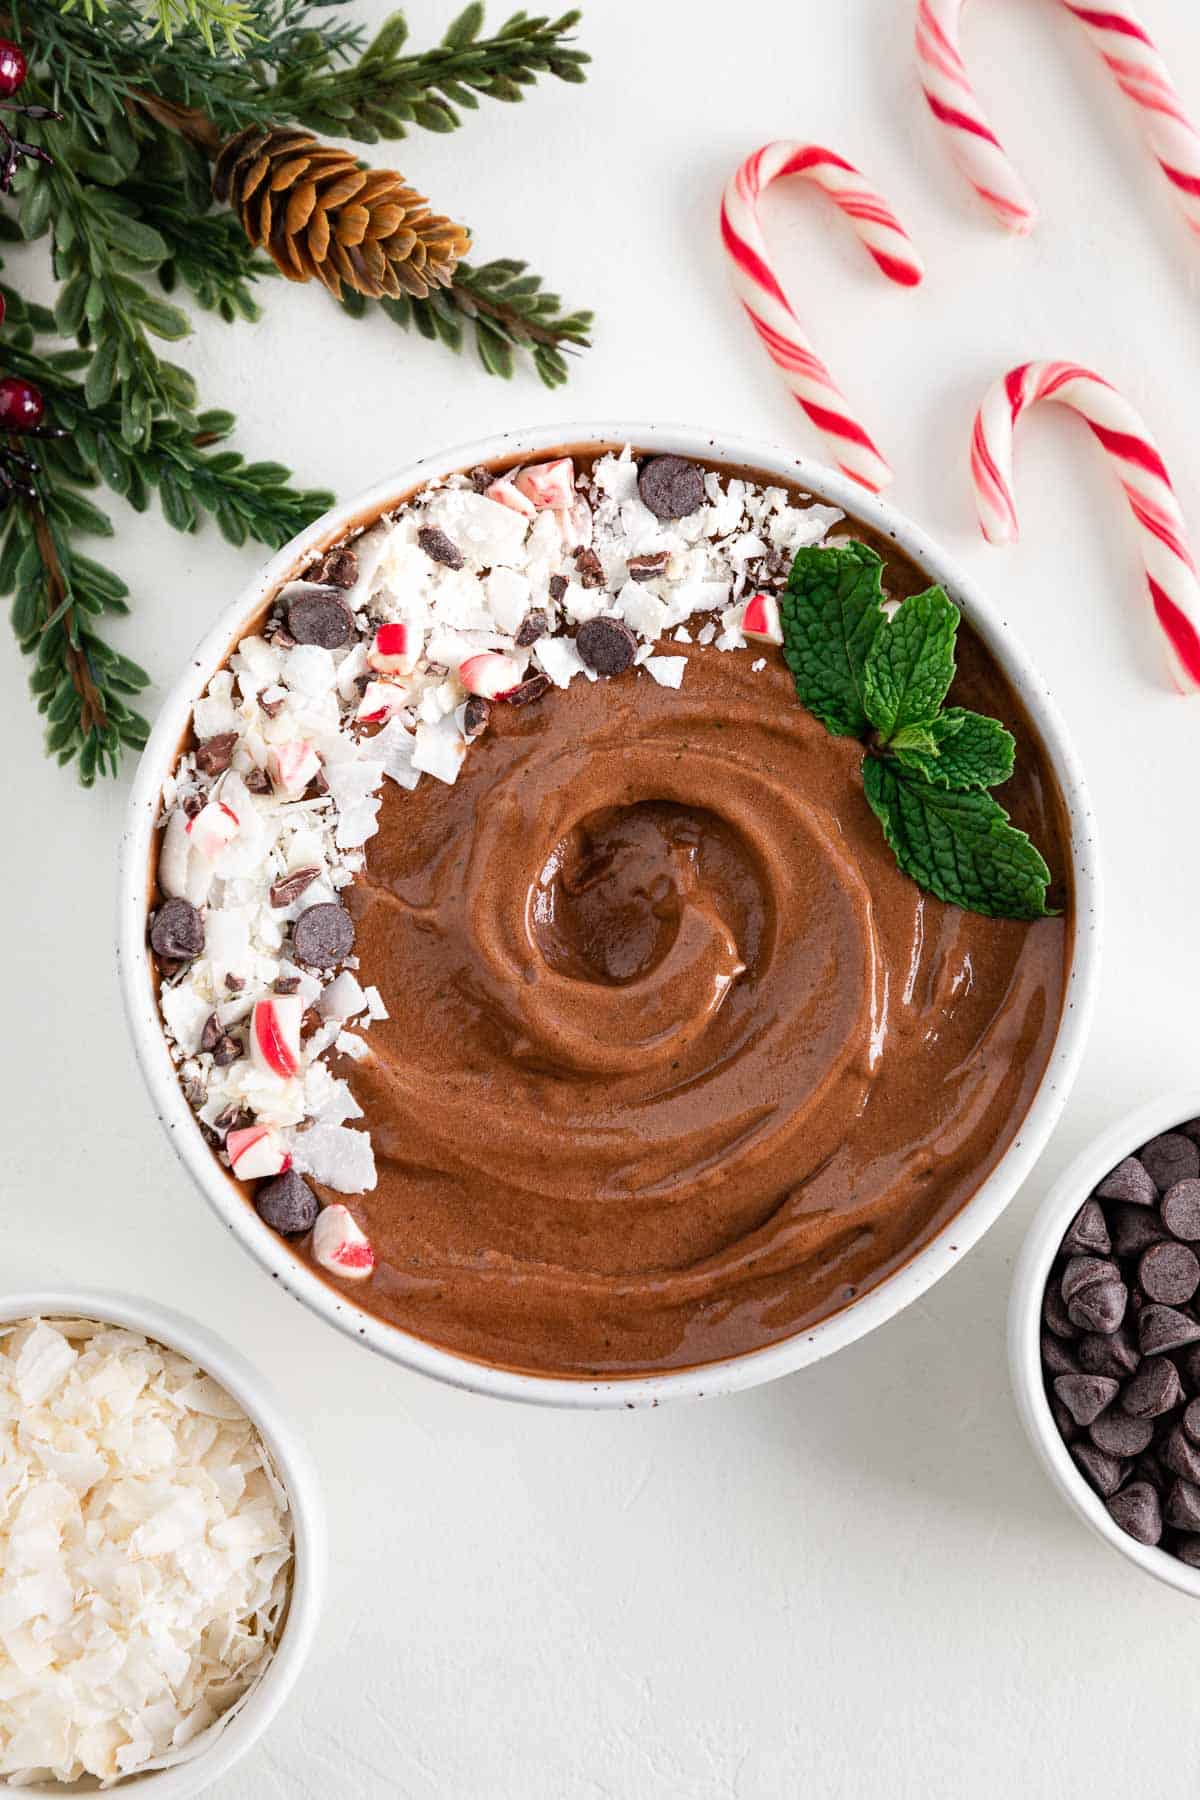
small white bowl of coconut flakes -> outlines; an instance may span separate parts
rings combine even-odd
[[[266,1729],[293,1685],[314,1637],[321,1604],[326,1554],[323,1504],[310,1458],[262,1378],[247,1361],[195,1322],[150,1302],[105,1292],[68,1290],[15,1294],[0,1302],[0,1785],[44,1795],[128,1787],[162,1800],[188,1800],[222,1775]]]

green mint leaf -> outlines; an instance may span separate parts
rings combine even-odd
[[[936,760],[940,753],[940,735],[938,729],[942,722],[940,717],[927,724],[913,724],[904,726],[894,733],[889,741],[889,748],[895,751],[904,750],[914,752],[918,759]]]
[[[981,791],[959,792],[937,786],[885,760],[869,756],[863,768],[865,794],[902,869],[922,887],[947,903],[989,916],[1028,920],[1045,916],[1049,869],[1027,835],[1009,824],[1008,816],[991,796]]]
[[[867,657],[886,617],[882,610],[881,558],[859,541],[827,548],[809,547],[798,550],[780,606],[785,660],[793,675],[799,699],[834,735],[861,736],[870,724],[863,698],[863,673]]]
[[[941,589],[936,587],[905,600],[885,627],[875,634],[864,667],[862,690],[866,714],[885,744],[910,725],[927,725],[937,716],[953,679],[955,668],[955,638],[960,614]]]
[[[924,745],[901,741],[900,733],[893,737],[891,747],[899,764],[933,784],[960,791],[991,788],[1008,780],[1014,770],[1015,741],[1011,733],[996,719],[962,709],[950,708],[934,721],[931,729],[936,747],[932,756]]]

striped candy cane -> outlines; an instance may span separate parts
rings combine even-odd
[[[1013,438],[1016,421],[1031,406],[1044,399],[1066,405],[1083,417],[1115,467],[1138,527],[1151,604],[1167,640],[1177,684],[1186,693],[1200,692],[1200,587],[1181,509],[1161,454],[1135,409],[1108,383],[1092,371],[1071,362],[1049,361],[1030,363],[1014,369],[990,388],[975,420],[971,446],[971,473],[982,531],[992,544],[1014,542],[1019,534],[1013,491]]]
[[[959,26],[964,0],[919,0],[915,44],[922,86],[930,110],[944,127],[946,144],[965,177],[1003,223],[1018,234],[1030,231],[1037,220],[1036,206],[978,102],[959,50]],[[1125,4],[1084,5],[1075,0],[1059,0],[1082,25],[1124,94],[1137,106],[1142,131],[1193,231],[1200,235],[1200,134],[1187,114],[1161,56],[1136,13]]]
[[[772,180],[801,174],[821,187],[853,224],[855,231],[887,278],[906,287],[920,282],[924,268],[908,235],[883,199],[853,166],[827,148],[791,141],[777,141],[764,146],[744,162],[727,186],[721,206],[721,234],[731,265],[736,292],[751,322],[799,404],[831,445],[839,468],[875,492],[891,481],[891,470],[861,422],[852,413],[830,373],[809,342],[772,267],[757,210],[758,197]]]

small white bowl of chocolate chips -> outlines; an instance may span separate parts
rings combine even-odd
[[[1033,1223],[1017,1267],[1009,1317],[1009,1350],[1015,1397],[1022,1420],[1042,1464],[1069,1503],[1092,1529],[1146,1572],[1185,1592],[1200,1598],[1200,1090],[1188,1089],[1161,1096],[1111,1127],[1083,1151],[1054,1186]]]

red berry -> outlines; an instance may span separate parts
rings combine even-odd
[[[0,380],[0,429],[15,434],[36,427],[41,421],[44,411],[44,401],[41,392],[34,384],[18,376],[8,376]]]
[[[10,97],[18,91],[25,81],[27,73],[27,60],[19,46],[9,40],[0,38],[0,96]]]

